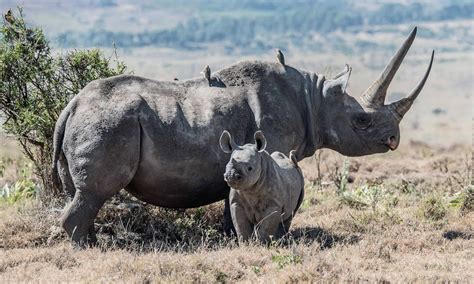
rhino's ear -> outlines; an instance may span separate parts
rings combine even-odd
[[[224,130],[220,137],[219,144],[220,142],[220,146],[223,152],[228,153],[232,153],[232,152],[236,147],[236,145],[230,134],[227,130]]]
[[[337,74],[335,78],[331,80],[327,80],[324,82],[323,93],[324,94],[326,95],[332,93],[340,94],[344,94],[348,85],[348,83],[351,73],[352,68],[350,67],[346,64],[346,65],[343,71],[338,74]]]
[[[254,135],[255,142],[255,146],[258,151],[262,151],[265,150],[267,144],[266,139],[262,131],[256,131]]]

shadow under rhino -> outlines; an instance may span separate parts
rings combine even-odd
[[[120,193],[105,204],[104,209],[99,215],[95,224],[97,229],[98,246],[104,250],[123,249],[144,253],[154,251],[162,251],[186,253],[195,251],[199,249],[214,250],[239,246],[237,239],[233,236],[227,236],[224,231],[224,225],[222,221],[222,204],[210,207],[182,210],[159,208],[142,202],[124,193]],[[317,243],[321,249],[329,249],[337,245],[351,245],[356,243],[361,239],[357,236],[348,234],[344,235],[331,232],[320,227],[305,227],[292,229],[285,237],[273,244],[277,246],[285,247],[297,244],[303,244],[307,245]]]
[[[360,241],[360,237],[355,235],[343,235],[332,233],[320,227],[304,227],[302,228],[296,228],[290,232],[290,239],[294,241],[299,244],[303,243],[306,244],[310,244],[315,242],[319,243],[321,249],[328,249],[333,247],[338,244],[343,245],[343,244],[348,245],[356,244]]]

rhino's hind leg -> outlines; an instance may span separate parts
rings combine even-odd
[[[82,247],[95,244],[96,240],[94,226],[94,219],[107,198],[102,197],[95,195],[91,192],[80,191],[76,191],[73,201],[65,208],[61,222],[63,227],[72,240],[73,244]]]
[[[70,181],[74,189],[74,197],[72,201],[65,209],[61,220],[62,225],[74,244],[82,247],[96,242],[94,224],[94,220],[104,203],[110,198],[128,185],[136,173],[140,158],[141,132],[138,119],[132,115],[127,115],[116,125],[111,122],[99,120],[92,120],[90,128],[98,131],[84,131],[82,124],[84,118],[79,116],[80,120],[69,119],[71,132],[65,135],[63,149],[69,176],[65,175],[66,179]],[[68,184],[63,182],[63,187]]]
[[[93,245],[96,241],[94,225],[94,220],[104,203],[123,188],[130,182],[134,175],[139,158],[136,157],[134,162],[126,165],[115,162],[117,160],[106,160],[105,163],[98,163],[88,167],[84,166],[78,168],[86,168],[88,174],[81,174],[73,175],[73,179],[76,190],[72,201],[65,209],[62,218],[62,225],[74,244],[83,247],[87,245]],[[79,171],[73,166],[71,171],[75,173]],[[102,166],[107,171],[99,171]],[[118,157],[118,161],[124,160],[123,157]]]

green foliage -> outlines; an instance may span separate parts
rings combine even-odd
[[[0,200],[9,204],[13,204],[14,203],[22,200],[34,198],[38,191],[38,186],[31,178],[33,167],[34,166],[30,163],[21,168],[20,179],[10,186],[6,183],[0,190]]]
[[[252,265],[251,268],[253,272],[257,275],[260,275],[262,270],[260,266],[254,265]]]
[[[347,191],[348,180],[349,176],[349,162],[346,158],[343,163],[342,170],[340,174],[336,174],[335,181],[335,182],[337,186],[337,191],[338,195],[340,195]]]
[[[0,29],[0,114],[5,120],[3,127],[7,133],[14,136],[19,142],[25,154],[33,163],[35,168],[34,173],[41,179],[44,201],[59,194],[59,189],[53,187],[51,172],[52,143],[55,123],[60,113],[70,99],[76,94],[89,82],[95,79],[121,74],[126,70],[123,63],[105,57],[99,50],[73,51],[61,56],[55,57],[52,53],[48,42],[41,29],[27,26],[23,17],[22,11],[20,8],[16,16],[12,14],[3,24]]]
[[[303,262],[303,258],[299,255],[293,254],[279,254],[277,255],[273,255],[272,257],[272,261],[277,264],[279,269],[281,269],[289,265],[300,264]]]
[[[359,186],[353,191],[347,190],[344,191],[339,194],[339,202],[352,208],[359,209],[370,209],[374,212],[381,212],[390,213],[391,209],[397,206],[399,202],[399,198],[395,195],[393,191],[385,187],[379,182],[375,182],[371,181]]]
[[[474,185],[470,185],[458,192],[449,200],[448,205],[448,206],[453,208],[457,208],[460,210],[461,214],[463,214],[474,211]]]

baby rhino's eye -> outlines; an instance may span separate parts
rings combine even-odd
[[[252,171],[252,167],[248,167],[248,171]]]

